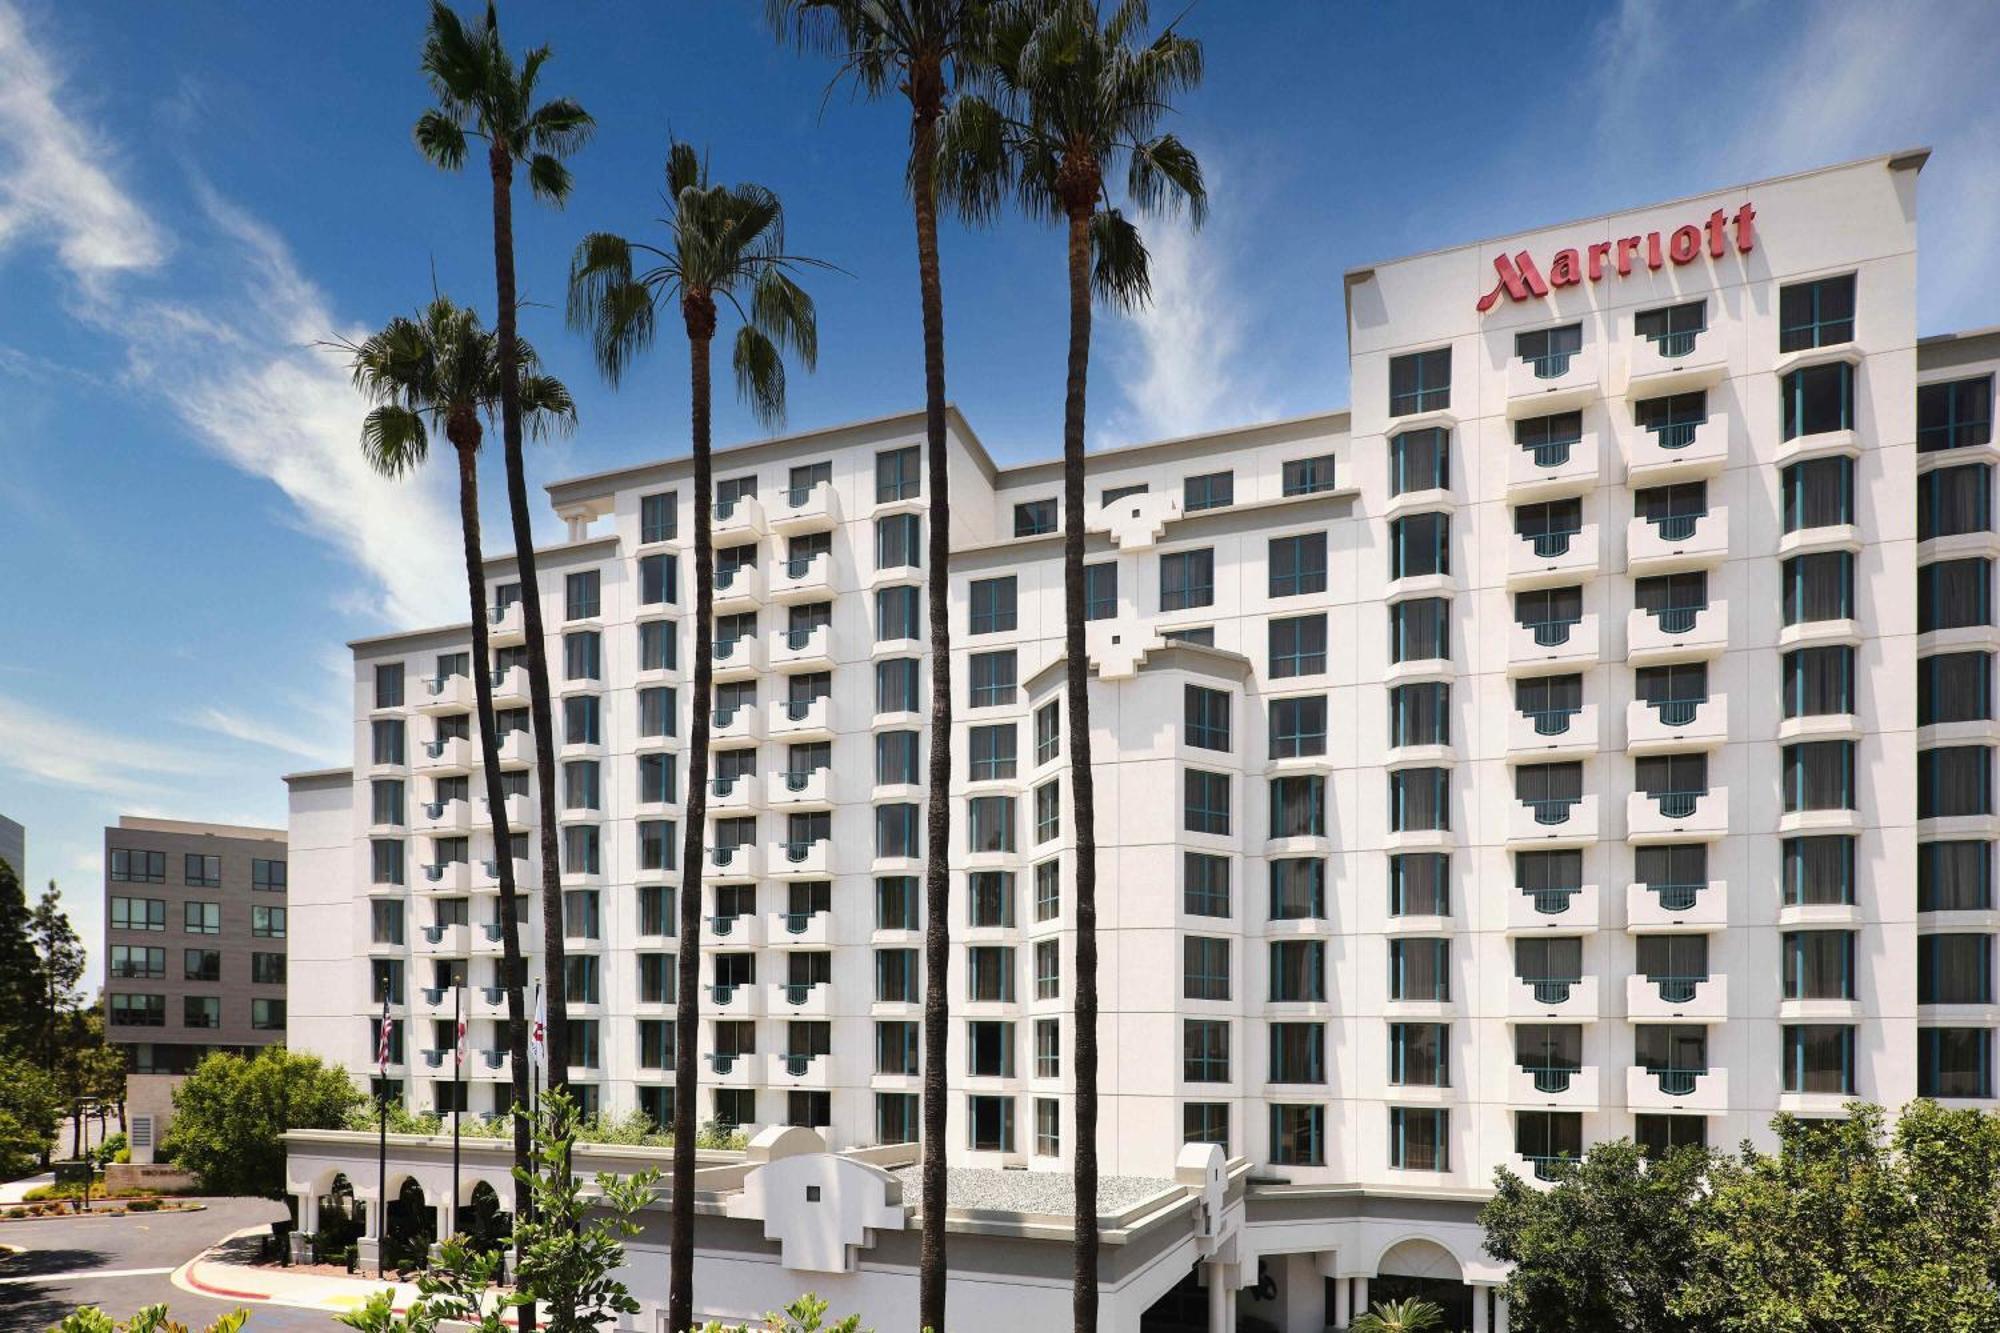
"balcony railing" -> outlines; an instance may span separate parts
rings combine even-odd
[[[1662,816],[1669,819],[1686,819],[1693,815],[1701,799],[1708,794],[1706,789],[1694,790],[1668,790],[1645,793],[1656,804]]]
[[[1532,1076],[1535,1090],[1543,1094],[1559,1094],[1567,1091],[1573,1078],[1581,1069],[1577,1066],[1540,1066],[1523,1064],[1520,1069]]]
[[[1656,894],[1662,910],[1671,912],[1686,911],[1693,908],[1706,884],[1702,882],[1688,883],[1663,883],[1649,884],[1645,887]]]
[[[785,1000],[789,1005],[802,1006],[810,1001],[813,989],[820,983],[807,982],[809,983],[787,983],[784,987]]]
[[[1581,617],[1563,617],[1553,619],[1522,621],[1520,626],[1531,631],[1538,647],[1556,647],[1568,642],[1571,630],[1581,622]]]
[[[1583,980],[1580,976],[1558,978],[1552,977],[1536,978],[1522,977],[1522,982],[1530,987],[1537,1003],[1551,1006],[1566,1003],[1573,988]]]
[[[1547,889],[1521,889],[1522,894],[1531,900],[1535,913],[1542,915],[1560,915],[1568,910],[1571,899],[1582,890],[1576,887]]]
[[[1570,548],[1572,539],[1580,534],[1583,529],[1579,528],[1553,530],[1528,536],[1536,557],[1544,559],[1552,559],[1565,555]]]
[[[729,776],[718,776],[711,779],[711,794],[717,797],[727,797],[734,790],[740,775]]]
[[[1648,613],[1654,617],[1661,631],[1668,634],[1686,633],[1693,628],[1701,612],[1707,609],[1705,604],[1700,605],[1664,607],[1652,609]]]
[[[730,914],[728,915],[714,915],[709,918],[709,923],[712,934],[718,937],[726,937],[731,935],[741,914]]]
[[[1521,803],[1532,810],[1537,824],[1552,825],[1567,822],[1571,810],[1580,803],[1580,798],[1521,798]]]
[[[784,785],[786,790],[794,792],[806,791],[819,769],[806,771],[786,771],[783,776]]]
[[[801,555],[789,557],[785,560],[784,569],[787,577],[793,579],[803,579],[810,573],[813,561],[819,557],[816,555]]]
[[[1699,987],[1710,979],[1706,974],[1697,976],[1661,975],[1648,974],[1647,981],[1655,986],[1662,1000],[1667,1003],[1686,1003],[1693,1000]]]
[[[719,1005],[728,1005],[733,999],[737,991],[741,986],[737,983],[718,983],[710,986],[709,991],[713,1002]]]
[[[751,846],[751,844],[738,844],[726,846],[717,846],[711,849],[711,858],[712,864],[720,868],[730,867],[736,860],[737,853],[745,847]]]
[[[1660,424],[1649,428],[1655,436],[1658,447],[1664,450],[1678,450],[1693,445],[1701,421],[1681,421]]]
[[[1686,541],[1692,537],[1701,518],[1706,517],[1705,513],[1667,515],[1649,519],[1657,531],[1660,538],[1667,541]]]
[[[1522,444],[1521,448],[1532,456],[1536,466],[1545,469],[1558,468],[1567,463],[1572,449],[1580,442],[1580,438],[1565,438],[1536,444]],[[1538,378],[1547,378],[1538,374]]]
[[[731,638],[715,640],[712,645],[712,658],[719,663],[733,659],[739,644],[748,641],[749,635],[739,635]],[[723,586],[722,581],[718,579],[718,586]]]
[[[809,912],[788,912],[784,914],[785,929],[787,933],[796,935],[804,933],[808,930],[813,917],[819,913]]]
[[[1694,721],[1702,704],[1708,701],[1704,698],[1654,700],[1651,704],[1663,725],[1674,727],[1686,726]]]
[[[1569,732],[1571,720],[1579,714],[1581,708],[1573,706],[1541,709],[1522,709],[1520,714],[1532,722],[1536,735],[1555,736]]]
[[[787,1074],[796,1077],[805,1075],[809,1070],[811,1063],[815,1056],[811,1054],[786,1053],[782,1057]]]
[[[1662,1093],[1671,1096],[1686,1096],[1693,1093],[1700,1078],[1709,1072],[1705,1066],[1700,1068],[1647,1065],[1645,1070],[1655,1078]]]
[[[814,635],[821,626],[811,626],[788,629],[786,636],[786,646],[793,651],[802,650],[810,646]]]
[[[1523,361],[1532,368],[1536,379],[1556,379],[1567,373],[1577,352],[1572,351],[1550,352],[1535,356],[1523,356]]]
[[[824,839],[811,839],[809,840],[788,840],[781,844],[787,861],[791,863],[802,863],[812,855],[814,849]]]
[[[709,1060],[712,1070],[719,1075],[727,1075],[733,1070],[737,1061],[742,1058],[740,1053],[732,1053],[714,1052],[709,1055]]]
[[[508,1058],[509,1052],[495,1049],[485,1049],[480,1052],[487,1069],[500,1069]]]

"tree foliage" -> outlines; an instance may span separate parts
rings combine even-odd
[[[74,1311],[53,1329],[50,1333],[189,1333],[188,1326],[170,1318],[165,1303],[143,1307],[129,1320],[117,1323],[99,1307],[83,1307]],[[240,1308],[220,1317],[206,1328],[206,1333],[238,1333],[249,1318],[249,1310]]]
[[[61,1105],[55,1083],[40,1069],[23,1059],[0,1057],[0,1177],[12,1179],[31,1171],[49,1152],[61,1114]]]
[[[285,1186],[283,1133],[289,1129],[336,1129],[344,1126],[350,1108],[362,1099],[345,1072],[313,1056],[269,1046],[250,1058],[219,1051],[204,1058],[173,1094],[174,1113],[169,1131],[160,1144],[162,1155],[196,1176],[205,1190],[218,1194],[279,1196]]]
[[[1435,1303],[1419,1299],[1378,1303],[1354,1320],[1350,1327],[1350,1333],[1433,1333],[1445,1327],[1442,1311]]]
[[[518,1287],[537,1301],[549,1333],[592,1333],[617,1315],[639,1313],[639,1303],[614,1275],[624,1264],[623,1242],[640,1231],[632,1216],[653,1201],[660,1173],[649,1169],[627,1178],[598,1172],[592,1186],[569,1169],[580,1120],[574,1100],[565,1089],[550,1089],[541,1100],[529,1178],[534,1204],[532,1218],[517,1224],[515,1238],[520,1249],[516,1277]]]

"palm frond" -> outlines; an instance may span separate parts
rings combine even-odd
[[[665,173],[667,197],[676,201],[685,191],[705,185],[705,165],[692,144],[677,139],[671,141],[666,161]]]
[[[549,101],[536,108],[526,120],[525,147],[565,158],[581,149],[589,140],[595,128],[594,118],[573,99],[561,98]],[[539,54],[546,55],[546,47]]]
[[[1192,224],[1198,228],[1206,221],[1208,200],[1199,163],[1190,149],[1172,134],[1163,134],[1151,140],[1135,145],[1129,153],[1127,191],[1136,206],[1149,212],[1176,214],[1185,206]]]
[[[748,322],[739,326],[734,343],[732,362],[739,397],[748,405],[759,424],[770,430],[782,425],[785,414],[785,372],[782,357],[778,349],[767,336]]]
[[[1094,214],[1090,221],[1090,237],[1093,255],[1092,287],[1097,297],[1125,310],[1135,309],[1150,301],[1150,257],[1135,225],[1117,209],[1105,209]]]
[[[608,384],[616,386],[630,362],[651,345],[656,329],[655,293],[633,273],[631,243],[611,233],[592,233],[580,243],[572,259],[566,317],[571,328],[590,335],[594,360]]]
[[[775,266],[766,266],[761,271],[753,288],[748,322],[770,341],[779,352],[791,351],[808,372],[816,368],[817,348],[816,314],[812,298],[781,269]]]
[[[979,223],[991,220],[998,213],[1001,201],[1014,186],[1014,154],[1009,151],[1009,125],[997,106],[983,96],[967,93],[956,98],[940,120],[935,177],[938,201],[966,221]]]
[[[423,112],[414,128],[414,139],[424,157],[443,170],[456,171],[462,167],[467,154],[467,137],[463,126],[439,109],[434,108]]]
[[[560,206],[566,201],[572,186],[572,177],[568,168],[555,156],[545,153],[539,153],[530,158],[528,176],[531,192],[539,199]]]
[[[555,377],[544,374],[523,374],[520,380],[520,399],[523,424],[530,436],[538,440],[555,435],[566,437],[574,432],[577,416],[574,401],[566,386]]]
[[[373,408],[364,416],[361,431],[361,445],[364,458],[374,471],[389,479],[398,479],[422,465],[428,457],[429,434],[422,417],[407,407],[386,403]]]

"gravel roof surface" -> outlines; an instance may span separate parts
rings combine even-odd
[[[1068,1171],[1009,1170],[988,1168],[947,1168],[947,1207],[1074,1216],[1073,1178]],[[1167,1178],[1101,1176],[1098,1189],[1099,1216],[1115,1215],[1146,1199],[1181,1186]],[[902,1182],[904,1204],[917,1207],[921,1194],[921,1169],[914,1165],[891,1172]]]

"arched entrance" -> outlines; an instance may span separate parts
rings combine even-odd
[[[1414,1237],[1391,1246],[1378,1260],[1376,1276],[1368,1284],[1369,1305],[1398,1300],[1421,1299],[1437,1305],[1443,1312],[1446,1329],[1457,1331],[1472,1329],[1474,1289],[1463,1282],[1461,1266],[1451,1252],[1435,1242]]]
[[[430,1247],[436,1238],[435,1216],[418,1181],[407,1177],[385,1211],[384,1259],[386,1266],[399,1269],[421,1268],[427,1263]]]
[[[459,1227],[475,1250],[488,1253],[502,1248],[511,1233],[511,1214],[502,1210],[500,1198],[492,1185],[482,1180],[474,1186],[468,1203],[460,1214]]]
[[[326,1191],[316,1198],[317,1229],[312,1237],[314,1254],[319,1262],[333,1264],[352,1263],[350,1252],[366,1230],[365,1204],[356,1199],[351,1181],[342,1173],[335,1173]]]

